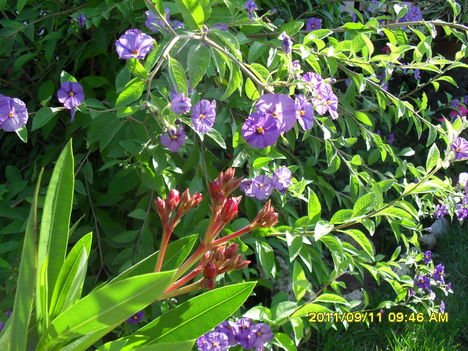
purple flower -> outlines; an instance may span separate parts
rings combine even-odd
[[[409,288],[408,291],[408,295],[409,297],[413,297],[415,296],[415,292],[414,289]]]
[[[11,310],[7,310],[5,313],[5,316],[8,318],[10,318],[11,314],[12,316],[12,311]]]
[[[247,338],[248,344],[250,348],[262,349],[263,345],[273,339],[273,334],[270,327],[266,324],[262,323],[259,323],[252,326],[251,331]]]
[[[244,9],[247,11],[249,18],[250,21],[253,21],[254,17],[254,11],[258,10],[258,6],[256,5],[254,0],[247,0],[245,4],[244,5]]]
[[[70,110],[71,118],[71,122],[73,122],[75,115],[77,107],[83,102],[84,98],[84,93],[83,88],[80,83],[74,82],[62,82],[60,88],[57,92],[57,97],[59,101],[63,104],[66,109]]]
[[[144,316],[144,311],[139,311],[125,321],[128,323],[131,324],[137,324],[141,322]]]
[[[463,221],[467,219],[468,219],[468,207],[465,206],[467,205],[458,204],[456,207],[456,215],[458,219],[458,220]]]
[[[318,89],[319,85],[323,82],[323,79],[319,74],[311,72],[307,72],[303,75],[302,79],[307,83],[308,83],[308,88],[313,92],[314,92]]]
[[[409,4],[408,5],[408,10],[404,17],[403,17],[398,21],[400,22],[404,22],[421,21],[423,18],[421,9],[417,6]]]
[[[461,159],[468,158],[468,141],[462,137],[458,137],[458,138],[454,140],[451,146],[451,147],[455,154],[455,159]]]
[[[0,321],[0,333],[4,328],[5,324],[4,323]]]
[[[421,74],[419,69],[415,69],[414,72],[414,77],[417,81],[418,80],[421,78]]]
[[[445,283],[444,282],[444,276],[443,278],[445,268],[442,264],[438,264],[435,268],[432,275],[433,279],[437,282]]]
[[[163,20],[160,19],[158,15],[151,11],[145,11],[146,17],[145,24],[147,28],[153,32],[167,32],[167,27]],[[176,20],[170,21],[170,10],[167,8],[165,8],[165,16],[166,20],[173,29],[183,28],[185,25],[181,22]]]
[[[296,97],[295,101],[295,105],[297,113],[297,119],[299,123],[304,130],[310,130],[314,123],[314,110],[312,105],[306,100],[305,96],[301,94]]]
[[[184,93],[171,92],[170,95],[171,100],[170,105],[170,109],[176,114],[185,114],[189,112],[191,108],[191,101],[187,96],[186,98]]]
[[[251,186],[251,189],[253,196],[259,200],[265,200],[271,195],[273,188],[272,178],[268,176],[264,175],[260,175],[255,177]]]
[[[321,19],[313,17],[306,19],[306,29],[307,31],[311,31],[319,29],[323,28],[322,27]]]
[[[440,311],[440,313],[445,313],[446,309],[446,307],[444,301],[441,301],[439,309]]]
[[[269,93],[261,96],[256,105],[257,109],[262,112],[263,112],[268,116],[270,116],[276,119],[278,128],[281,133],[286,132],[293,128],[294,124],[296,120],[296,109],[295,102],[288,96],[284,94],[277,94]]]
[[[200,351],[210,351],[210,347],[211,347],[205,335],[201,335],[197,340],[197,346],[199,350]]]
[[[253,113],[247,118],[242,127],[242,134],[245,140],[252,146],[256,148],[264,148],[274,144],[278,138],[280,134],[277,124],[277,122],[273,117],[262,112],[257,111]]]
[[[415,280],[415,282],[416,286],[422,289],[429,289],[430,287],[430,280],[428,276],[417,276]]]
[[[302,71],[300,63],[298,60],[295,60],[291,62],[291,72],[293,76],[297,79],[301,78],[300,77],[300,74]]]
[[[200,100],[194,108],[191,115],[192,122],[195,130],[203,134],[208,133],[212,128],[214,124],[216,115],[216,101],[214,100],[211,102],[207,100]]]
[[[229,321],[225,321],[218,325],[215,329],[215,331],[223,334],[227,336],[229,346],[234,346],[238,344],[238,342],[235,336],[235,333],[236,323]]]
[[[319,114],[323,115],[328,112],[333,120],[338,118],[337,108],[338,110],[338,98],[333,92],[332,88],[329,84],[322,82],[324,83],[319,84],[316,95],[313,99],[314,108]]]
[[[250,192],[251,186],[253,182],[253,180],[251,179],[245,179],[241,181],[240,186],[240,190],[245,193]],[[253,197],[252,195],[251,197]]]
[[[179,125],[175,127],[170,127],[163,135],[162,133],[160,140],[161,144],[173,152],[177,152],[181,146],[185,143],[186,137],[185,133],[182,126],[183,125]]]
[[[450,103],[450,106],[453,108],[458,108],[460,104],[460,100],[458,99],[452,99]]]
[[[395,138],[394,133],[391,133],[388,135],[387,142],[389,145],[393,145],[395,140]]]
[[[228,337],[225,334],[214,331],[207,334],[206,335],[206,340],[208,344],[208,348],[205,350],[214,351],[227,351],[229,347],[228,341]]]
[[[81,12],[77,18],[78,24],[81,27],[85,27],[86,23],[86,19],[87,19],[85,15],[82,13]]]
[[[248,337],[250,335],[251,331],[252,321],[248,318],[240,318],[236,323],[235,332],[236,338],[241,346],[246,349],[249,348]]]
[[[450,282],[449,282],[446,287],[447,292],[452,293],[453,293],[453,284]]]
[[[218,30],[223,31],[227,31],[228,29],[228,24],[224,23],[217,23],[215,24],[214,24],[212,28]]]
[[[432,252],[429,250],[428,250],[424,252],[424,257],[423,257],[425,265],[426,264],[428,264],[432,259]]]
[[[9,132],[13,132],[25,126],[28,120],[28,112],[25,103],[21,100],[17,98],[13,98],[1,95],[0,96],[0,126],[4,131]]]
[[[448,209],[446,205],[437,204],[435,207],[434,216],[437,218],[441,218],[448,214]]]
[[[291,177],[291,171],[286,167],[281,167],[277,169],[276,169],[272,178],[272,186],[276,189],[281,192],[283,192],[292,184]]]
[[[120,59],[128,59],[133,58],[142,59],[154,48],[155,41],[152,37],[144,33],[137,29],[128,29],[115,43],[117,52]]]
[[[291,38],[284,32],[280,35],[280,39],[282,40],[282,47],[283,51],[287,54],[290,54],[292,51],[292,43],[293,45]]]

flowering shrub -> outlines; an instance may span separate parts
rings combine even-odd
[[[457,88],[456,70],[466,69],[466,26],[458,22],[462,8],[453,0],[448,1],[451,12],[443,18],[428,17],[417,3],[373,1],[366,9],[343,9],[338,2],[315,1],[318,10],[313,12],[301,2],[292,3],[288,12],[261,1],[221,2],[183,0],[130,2],[117,0],[76,3],[9,1],[0,4],[4,18],[0,35],[0,114],[2,162],[6,184],[0,187],[0,251],[7,254],[0,259],[0,310],[14,309],[0,336],[0,348],[23,350],[28,346],[39,350],[134,349],[154,346],[176,350],[241,348],[248,349],[306,349],[313,324],[308,317],[313,312],[372,310],[402,306],[429,312],[446,309],[435,292],[450,293],[443,266],[435,265],[419,243],[426,217],[457,217],[461,222],[467,219],[466,183],[452,177],[465,169],[468,153],[465,91]],[[395,292],[389,301],[368,302],[368,277]],[[450,40],[455,52],[445,54],[436,48],[438,39]],[[50,182],[47,192],[39,184],[38,168]],[[349,280],[359,282],[358,294],[349,294]],[[53,173],[48,165],[57,158],[62,149]],[[290,15],[306,13],[300,20]]]

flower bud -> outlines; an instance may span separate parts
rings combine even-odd
[[[224,248],[220,247],[218,247],[214,250],[214,254],[213,259],[218,262],[223,262],[224,260]]]
[[[169,194],[166,200],[167,208],[168,206],[169,211],[172,211],[179,205],[180,201],[180,196],[179,191],[175,190],[177,189],[172,189]]]
[[[241,199],[241,196],[237,197],[234,197],[228,198],[225,202],[221,212],[221,218],[224,223],[228,223],[230,222],[237,216],[238,212],[238,205]]]
[[[156,210],[161,219],[163,219],[165,215],[166,207],[165,201],[161,198],[159,197],[153,201],[156,207]]]
[[[278,215],[275,211],[273,207],[271,205],[271,201],[269,200],[260,211],[252,222],[252,226],[255,227],[267,228],[272,226],[276,224],[278,221]]]
[[[216,265],[212,262],[208,262],[205,266],[203,272],[204,277],[208,279],[214,279],[217,275],[217,269]]]
[[[224,249],[224,257],[227,259],[233,258],[236,255],[239,248],[238,244],[236,243],[232,243]]]
[[[214,279],[210,279],[204,278],[201,282],[201,287],[206,289],[209,290],[210,290],[214,289],[216,284]]]
[[[219,179],[218,178],[209,183],[209,190],[210,196],[213,201],[213,204],[218,204],[222,203],[225,197],[224,193],[223,192],[222,185]]]

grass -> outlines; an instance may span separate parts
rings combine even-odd
[[[455,225],[450,232],[440,238],[437,246],[433,251],[434,262],[444,264],[446,268],[446,281],[452,282],[455,292],[444,299],[450,320],[446,323],[403,323],[399,324],[375,323],[368,328],[365,324],[352,324],[348,330],[341,327],[336,330],[331,329],[320,331],[316,334],[316,338],[313,342],[313,350],[328,351],[446,351],[459,351],[468,350],[468,282],[465,275],[468,270],[468,234],[467,223],[462,227]]]

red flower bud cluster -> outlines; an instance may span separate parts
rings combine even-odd
[[[267,228],[273,226],[278,223],[278,214],[272,206],[270,200],[267,201],[267,202],[254,219],[251,224],[253,228]]]
[[[203,198],[200,193],[196,193],[191,196],[188,188],[180,195],[179,191],[172,189],[165,200],[159,197],[154,201],[156,207],[156,211],[162,221],[163,225],[173,230],[180,220],[181,217],[192,208],[199,204]],[[172,214],[175,212],[175,215]]]
[[[236,178],[234,168],[228,168],[225,172],[221,172],[218,177],[209,184],[209,188],[210,196],[213,202],[213,206],[217,206],[222,205],[224,201],[233,191],[239,187],[242,178]]]
[[[207,289],[213,289],[215,286],[215,280],[217,275],[230,271],[240,269],[247,267],[250,262],[249,260],[244,260],[242,256],[237,253],[239,246],[235,243],[230,243],[232,244],[216,247],[216,248],[206,252],[200,262],[200,266],[204,277],[201,282],[201,286]]]

